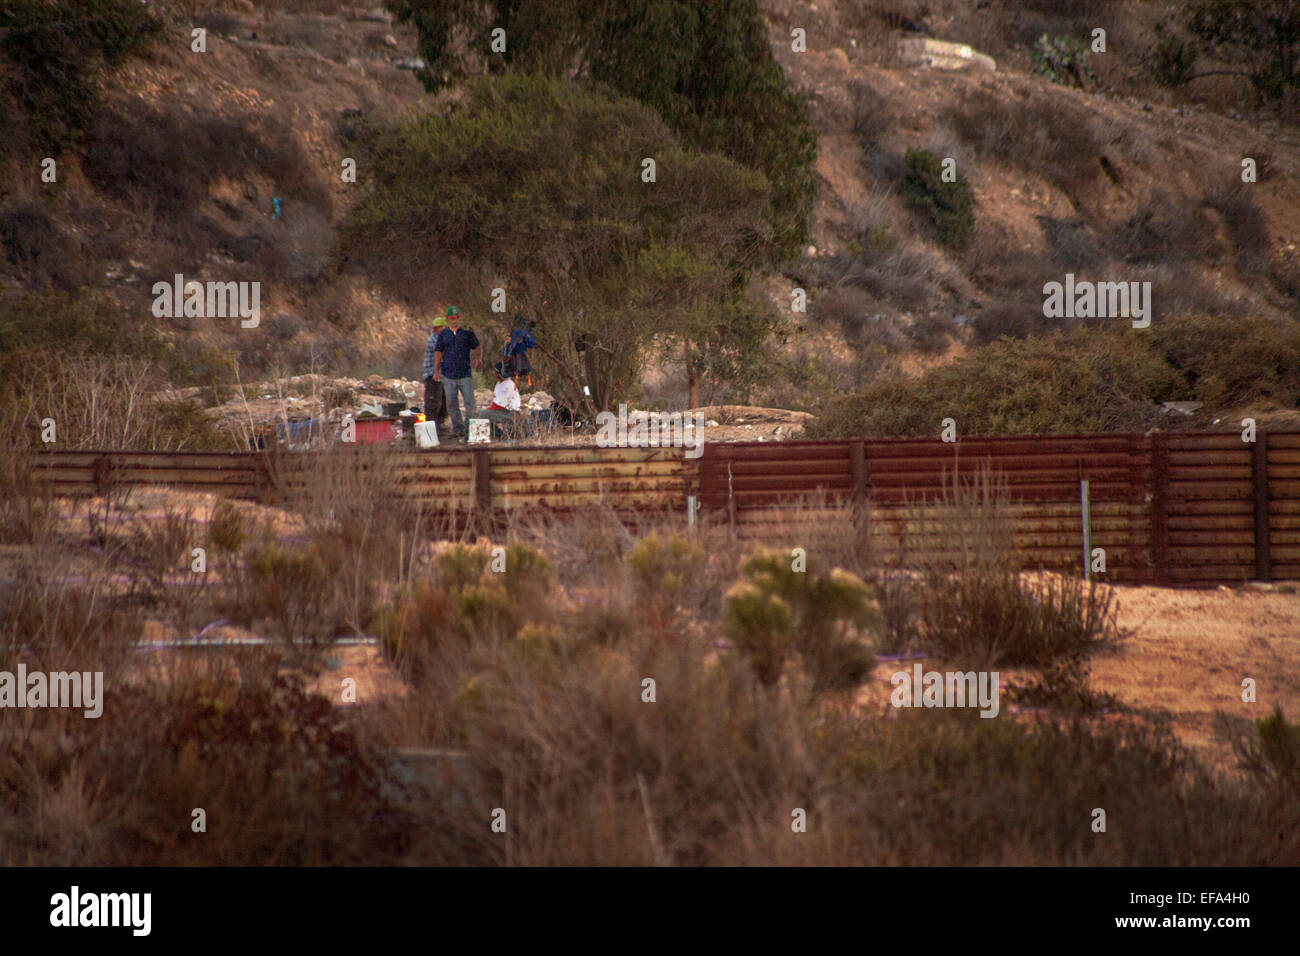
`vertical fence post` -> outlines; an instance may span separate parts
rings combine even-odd
[[[1080,478],[1081,515],[1083,558],[1083,567],[1085,579],[1091,582],[1092,578],[1091,565],[1092,537],[1089,480]]]
[[[731,529],[734,535],[736,529],[736,504],[733,491],[732,480],[731,462],[728,459],[727,466],[727,502],[728,516]]]
[[[694,495],[687,495],[687,513],[688,527],[693,528],[696,526],[697,518],[697,497]]]
[[[1263,431],[1258,431],[1252,449],[1252,472],[1253,482],[1255,573],[1256,579],[1266,581],[1272,578],[1269,515],[1269,490],[1267,437]]]
[[[1150,519],[1151,523],[1151,536],[1150,547],[1155,583],[1159,585],[1169,585],[1170,579],[1168,533],[1168,498],[1170,471],[1168,435],[1157,432],[1150,436],[1152,484]]]
[[[472,468],[474,507],[486,517],[491,508],[490,469],[490,451],[484,448],[472,450]]]
[[[855,507],[864,504],[866,497],[866,473],[864,440],[856,439],[850,442],[850,461],[851,467],[852,501]]]

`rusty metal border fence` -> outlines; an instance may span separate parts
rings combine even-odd
[[[729,523],[743,537],[762,537],[785,517],[794,501],[815,495],[836,506],[859,503],[886,531],[899,532],[910,509],[939,498],[946,482],[988,469],[1001,477],[1011,498],[1016,547],[1026,567],[1079,568],[1082,542],[1080,480],[1089,481],[1091,545],[1105,549],[1109,580],[1184,586],[1300,578],[1300,432],[1259,433],[1254,443],[1243,442],[1238,432],[1135,435],[1053,435],[962,439],[952,443],[921,439],[704,443],[702,458],[691,459],[677,448],[513,447],[458,448],[397,455],[399,492],[433,505],[498,515],[519,509],[573,511],[600,503],[640,511],[685,512],[693,496],[703,520]],[[37,458],[56,495],[102,494],[107,488],[151,484],[269,502],[286,500],[313,475],[314,453],[239,453],[48,451]]]
[[[1300,580],[1300,432],[1257,433],[1255,443],[1244,442],[1238,432],[1132,435],[1050,435],[963,439],[953,442],[922,439],[706,444],[699,474],[700,501],[705,513],[722,513],[740,534],[762,538],[781,522],[781,513],[798,497],[819,494],[832,501],[869,506],[872,519],[895,533],[905,524],[908,511],[939,499],[946,484],[988,469],[1003,479],[1011,502],[1015,545],[1025,567],[1063,570],[1081,567],[1082,516],[1080,481],[1089,481],[1092,545],[1105,550],[1108,580],[1180,586],[1206,586],[1251,580]]]

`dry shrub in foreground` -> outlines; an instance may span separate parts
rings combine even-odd
[[[794,656],[773,680],[756,669],[753,648],[721,642],[716,623],[696,621],[678,604],[672,629],[636,601],[641,573],[617,585],[607,601],[566,603],[557,591],[531,601],[509,627],[463,632],[435,605],[409,631],[428,651],[412,697],[429,746],[461,748],[475,770],[454,803],[440,805],[439,830],[421,833],[410,854],[418,862],[535,865],[718,864],[1278,863],[1300,850],[1292,825],[1299,818],[1295,802],[1264,805],[1256,794],[1208,777],[1164,731],[1109,722],[995,719],[932,710],[864,712]],[[469,568],[450,596],[482,584],[487,553],[451,558],[442,575]],[[741,577],[744,586],[769,599],[781,591],[779,579],[758,583],[776,557],[760,552]],[[1124,839],[1099,840],[1089,825],[1096,806],[1121,808],[1110,824]],[[637,548],[666,567],[690,549],[660,539]],[[598,625],[620,602],[631,607],[614,629]],[[507,832],[494,834],[488,824],[495,808],[506,811]],[[806,812],[807,832],[792,831],[796,808]],[[804,585],[808,597],[819,592],[815,573]]]
[[[379,617],[387,651],[410,681],[410,693],[367,709],[343,707],[274,675],[280,663],[261,652],[176,659],[155,678],[122,662],[107,668],[103,718],[93,721],[66,710],[0,710],[0,863],[69,864],[824,864],[1280,864],[1300,859],[1300,808],[1290,787],[1255,790],[1209,777],[1164,733],[1125,720],[1035,720],[1004,711],[989,721],[965,711],[873,709],[819,676],[815,656],[790,655],[774,681],[756,676],[752,652],[724,641],[722,619],[682,588],[648,614],[645,590],[682,582],[698,568],[697,543],[660,532],[655,543],[633,545],[634,567],[596,569],[605,592],[556,584],[545,555],[517,543],[506,546],[504,570],[493,570],[491,549],[458,545],[406,581]],[[814,634],[817,613],[838,622],[819,570],[794,583],[761,554],[729,577],[801,610],[790,619]],[[106,605],[45,636],[56,651],[41,660],[71,660],[76,649],[128,648],[137,631],[125,607]],[[455,787],[421,782],[386,749],[420,747],[434,764],[463,767]],[[8,639],[32,629],[48,597],[0,605]],[[1096,806],[1108,809],[1110,832],[1102,839],[1089,825]],[[195,807],[206,810],[206,833],[192,830]],[[497,807],[507,814],[504,834],[489,826]],[[101,628],[89,640],[78,621]],[[791,827],[805,812],[806,833]]]
[[[662,633],[634,620],[614,643],[591,643],[560,627],[545,627],[510,640],[478,642],[472,662],[460,645],[417,687],[418,698],[456,693],[431,743],[461,745],[477,772],[457,806],[443,807],[440,830],[421,833],[411,857],[421,862],[535,865],[1005,864],[1280,863],[1300,851],[1297,804],[1265,804],[1247,790],[1208,777],[1166,733],[1127,724],[979,718],[971,713],[928,710],[866,713],[848,706],[843,693],[809,693],[809,679],[797,667],[772,684],[758,679],[746,657],[720,648],[710,635],[683,631],[668,643]],[[1090,826],[1092,810],[1110,808],[1112,839],[1099,839]],[[508,830],[494,834],[488,826],[494,808],[506,810]],[[806,812],[807,832],[792,830],[799,808]]]
[[[231,561],[233,586],[222,607],[233,620],[250,627],[266,627],[285,643],[317,646],[343,635],[366,634],[386,597],[410,580],[427,524],[421,503],[401,497],[397,487],[409,477],[402,473],[400,454],[387,449],[341,447],[280,461],[275,477],[291,503],[301,513],[305,531],[299,540],[288,540],[269,526],[252,535],[228,513],[214,514],[213,541],[219,549],[240,554]]]
[[[1075,577],[1046,575],[1031,579],[1023,576],[1013,540],[1013,517],[1005,481],[983,467],[971,478],[962,480],[956,473],[946,479],[941,497],[932,504],[911,506],[906,534],[912,539],[908,547],[921,574],[923,592],[918,598],[923,636],[930,648],[949,658],[981,666],[1004,664],[1047,667],[1060,660],[1078,660],[1103,642],[1119,637],[1113,589]]]
[[[258,675],[266,663],[246,660],[243,668],[194,669],[139,686],[118,686],[111,674],[106,685],[103,717],[87,722],[78,711],[41,711],[26,723],[6,715],[0,729],[0,863],[60,865],[304,865],[395,862],[409,825],[388,797],[396,792],[384,779],[386,759],[347,727],[346,715],[323,697],[306,693],[291,678]],[[195,807],[204,810],[205,830],[195,832]]]

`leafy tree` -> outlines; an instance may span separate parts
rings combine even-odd
[[[553,374],[547,388],[573,408],[604,409],[632,391],[646,349],[653,343],[679,343],[689,357],[716,339],[741,294],[736,283],[760,260],[771,227],[765,215],[770,188],[762,175],[727,159],[684,149],[663,122],[643,105],[572,82],[540,74],[514,73],[476,82],[446,112],[413,117],[371,133],[368,186],[340,233],[339,264],[361,268],[421,302],[431,298],[429,276],[441,297],[454,294],[463,306],[487,305],[491,288],[507,288],[509,314],[521,310],[539,317],[538,349]],[[655,158],[656,181],[644,183],[642,160]]]
[[[543,4],[522,0],[388,0],[399,21],[415,24],[427,67],[421,78],[431,91],[481,71],[539,70],[604,84],[651,107],[688,146],[717,153],[762,172],[772,185],[771,212],[772,231],[766,251],[766,261],[773,265],[794,256],[807,241],[816,180],[813,169],[817,144],[806,101],[786,86],[783,72],[772,56],[755,0],[713,0],[705,5],[683,0],[633,0],[615,5],[604,0],[556,0]],[[492,30],[504,30],[505,52],[491,53]]]

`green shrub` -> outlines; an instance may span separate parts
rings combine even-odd
[[[539,550],[520,544],[511,544],[498,556],[479,546],[455,543],[439,554],[430,577],[413,583],[377,614],[373,624],[386,655],[414,680],[419,681],[430,675],[436,662],[446,655],[481,646],[487,653],[492,646],[520,639],[526,628],[532,628],[522,644],[535,649],[552,621],[551,594],[556,581],[548,560]]]
[[[1188,381],[1191,395],[1211,409],[1219,409],[1261,397],[1267,397],[1282,405],[1293,407],[1300,405],[1300,322],[1295,319],[1278,320],[1261,317],[1248,317],[1228,322],[1209,315],[1195,315],[1154,323],[1151,329],[1155,348],[1164,361]]]
[[[125,356],[171,367],[178,365],[175,350],[154,324],[131,319],[129,311],[109,296],[84,290],[73,292],[47,291],[39,294],[6,290],[0,294],[0,355],[27,350],[67,354],[93,353],[99,356]]]
[[[798,653],[805,673],[813,680],[813,692],[851,688],[866,680],[875,660],[860,634],[875,627],[877,616],[866,586],[858,577],[838,568],[826,573],[795,569],[790,553],[760,549],[741,565],[742,577],[726,594],[724,616],[727,633],[749,660],[759,681],[771,685],[781,676],[790,653]]]
[[[1190,314],[1162,318],[1140,333],[1121,322],[1108,326],[1085,326],[1019,340],[1003,338],[972,349],[958,360],[913,376],[895,370],[884,374],[859,391],[834,395],[806,430],[809,438],[856,437],[937,437],[942,418],[954,417],[963,435],[1145,431],[1159,421],[1159,402],[1182,400],[1202,401],[1211,412],[1263,397],[1290,407],[1300,403],[1300,321],[1247,316],[1230,322],[1207,315]]]
[[[428,4],[422,0],[388,0],[400,23],[414,23],[428,68],[419,74],[427,89],[436,90],[476,74],[480,69],[462,54],[459,35],[485,35],[498,26],[511,38],[506,54],[487,60],[488,71],[535,70],[571,78],[575,61],[583,63],[582,76],[650,108],[693,150],[723,156],[761,173],[773,186],[768,207],[771,227],[761,241],[767,265],[794,257],[808,240],[816,183],[816,135],[806,97],[791,87],[771,50],[766,24],[755,0],[719,0],[705,5],[679,0],[603,5],[581,0],[556,0],[543,6],[491,0],[481,3]]]
[[[246,532],[242,513],[227,499],[219,499],[214,505],[209,519],[207,531],[207,546],[216,553],[237,554],[244,544]]]
[[[1254,722],[1255,735],[1244,739],[1238,738],[1233,745],[1242,766],[1264,781],[1281,788],[1289,788],[1293,801],[1296,794],[1300,794],[1300,724],[1287,722],[1279,705],[1275,707],[1273,713]]]
[[[810,438],[851,437],[937,437],[943,418],[954,417],[962,435],[985,435],[1120,431],[1144,431],[1157,421],[1157,402],[1187,397],[1186,384],[1181,372],[1162,359],[1152,346],[1152,339],[1130,330],[1091,327],[1019,340],[1002,339],[971,350],[960,359],[913,376],[897,371],[883,375],[858,392],[835,395],[805,431]]]
[[[1039,39],[1031,58],[1034,72],[1048,77],[1055,83],[1074,86],[1085,89],[1096,83],[1096,77],[1088,62],[1090,54],[1089,47],[1082,41],[1074,38],[1058,36],[1052,40],[1044,33]]]
[[[431,654],[437,650],[438,636],[444,632],[444,623],[449,612],[449,601],[447,593],[438,580],[417,581],[387,607],[380,608],[370,626],[379,638],[381,647],[387,659],[403,674],[416,681],[421,680],[427,672]]]
[[[343,556],[315,545],[287,546],[270,537],[246,550],[244,567],[230,601],[228,612],[246,626],[255,626],[265,620],[275,635],[289,646],[324,644],[348,630],[344,610],[340,605],[337,574]]]
[[[544,76],[513,74],[473,84],[448,112],[430,111],[401,120],[376,135],[366,193],[353,205],[335,248],[338,260],[420,298],[430,289],[418,263],[443,262],[447,279],[439,295],[460,289],[466,297],[481,295],[484,269],[520,276],[514,302],[546,310],[549,341],[589,341],[593,349],[557,349],[551,356],[556,397],[568,407],[594,413],[635,389],[647,350],[672,340],[686,348],[688,369],[737,368],[736,355],[756,351],[767,331],[765,308],[744,301],[745,278],[758,261],[768,213],[769,184],[761,174],[721,156],[686,150],[652,110],[628,98],[611,98],[607,91]],[[663,188],[630,189],[644,158],[652,156],[657,164]]]
[[[707,554],[701,545],[680,534],[673,534],[661,539],[657,532],[651,532],[640,539],[625,558],[642,599],[670,600],[696,579],[707,559]]]
[[[909,149],[904,156],[905,172],[900,188],[901,193],[911,206],[926,217],[935,230],[940,243],[960,248],[967,242],[974,228],[974,199],[968,181],[958,172],[953,182],[945,182],[943,178],[943,162],[930,151]]]
[[[7,93],[28,128],[27,150],[51,155],[77,143],[92,124],[100,105],[96,72],[102,65],[114,70],[128,57],[149,48],[163,35],[163,25],[150,9],[133,0],[12,0],[0,8],[0,56],[8,61],[10,78]],[[6,123],[17,117],[6,116]]]

